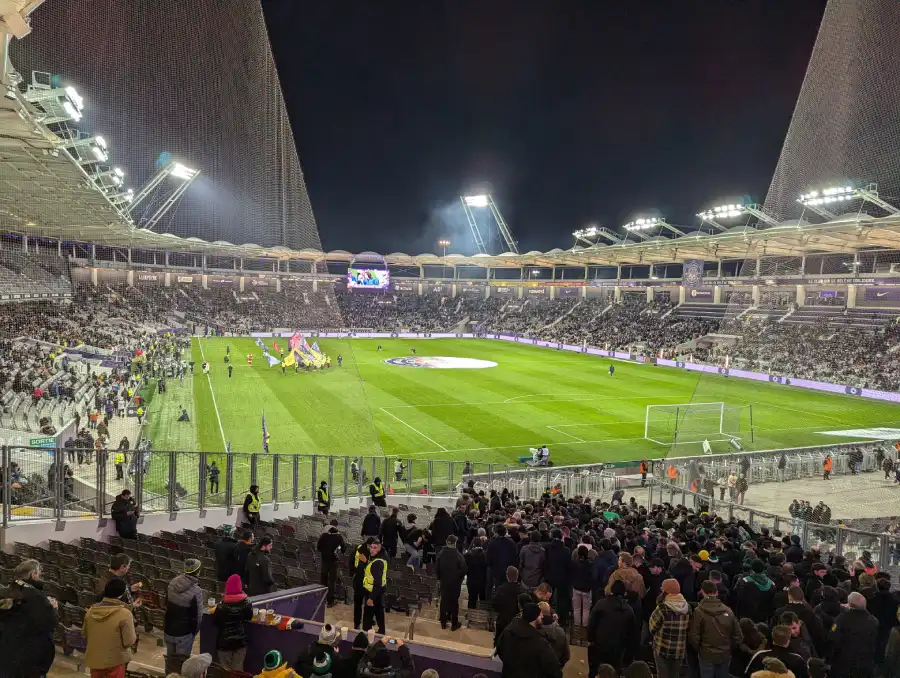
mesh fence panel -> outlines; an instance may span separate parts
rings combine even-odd
[[[106,0],[54,0],[43,3],[32,15],[32,34],[11,44],[11,63],[30,83],[32,70],[58,75],[63,84],[74,86],[85,100],[85,117],[78,125],[82,132],[103,136],[109,144],[111,163],[126,170],[127,184],[137,190],[154,172],[161,153],[203,172],[187,192],[181,205],[157,230],[209,240],[322,249],[301,170],[268,39],[261,4],[251,0],[216,0],[137,2]]]

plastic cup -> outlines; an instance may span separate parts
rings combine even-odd
[[[348,640],[349,638],[349,628],[345,626],[341,628],[343,641],[344,640]]]

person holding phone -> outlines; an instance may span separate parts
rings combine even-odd
[[[415,665],[408,648],[402,639],[385,636],[380,641],[372,643],[366,650],[360,662],[357,675],[366,678],[373,676],[380,678],[412,678],[415,674]],[[396,648],[396,655],[399,659],[399,666],[395,666],[389,648]]]

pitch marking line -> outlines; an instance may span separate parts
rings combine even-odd
[[[546,427],[557,433],[570,437],[579,442],[585,442],[584,440],[576,436],[561,430],[559,430],[553,426],[549,425]]]
[[[437,407],[455,407],[511,404],[526,405],[534,403],[547,402],[558,402],[562,403],[573,402],[571,399],[565,401],[553,399],[542,400],[522,401],[511,398],[501,401],[459,402],[412,405],[401,405],[380,407],[381,410],[404,409],[414,408],[417,409]],[[579,401],[617,401],[640,400],[663,400],[681,398],[684,396],[633,396],[611,397],[579,396],[572,396],[579,398]]]
[[[642,435],[636,437],[614,438],[565,442],[556,442],[553,446],[573,446],[587,444],[593,444],[619,442],[648,441]],[[453,453],[460,452],[473,452],[514,449],[524,450],[528,448],[529,444],[521,444],[517,445],[497,446],[474,448],[461,448],[449,449],[443,448],[443,452]],[[785,427],[787,428],[756,429],[758,433],[781,431],[815,431],[818,427]],[[432,455],[442,453],[437,451],[402,454],[398,456],[413,458]],[[695,442],[682,442],[675,445],[700,444]],[[671,448],[671,443],[657,443]]]
[[[208,371],[206,375],[218,424],[223,443],[223,452],[226,452],[228,448],[226,437],[224,431],[211,380]],[[205,354],[203,348],[202,342],[198,337],[198,344],[201,351],[201,356],[204,362],[206,362]]]
[[[448,452],[449,450],[434,440],[411,425],[387,410],[387,409],[381,406],[380,410],[430,442],[438,447],[444,452]]]

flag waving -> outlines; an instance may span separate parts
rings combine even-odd
[[[275,350],[276,351],[280,353],[281,352],[278,346],[277,345],[276,341],[273,340],[272,345]]]
[[[321,351],[317,343],[317,341],[314,341],[311,347],[314,352],[320,353]]]
[[[270,437],[267,428],[266,420],[265,415],[263,410],[262,417],[262,429],[263,447],[263,451],[267,454],[269,451],[269,441]]]

